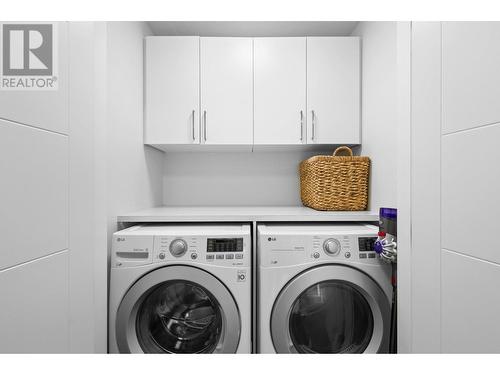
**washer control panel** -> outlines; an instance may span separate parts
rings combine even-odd
[[[153,263],[166,263],[177,262],[188,263],[192,262],[201,263],[211,263],[221,266],[248,266],[251,262],[251,238],[249,225],[207,225],[140,225],[123,230],[114,234],[112,258],[112,267],[119,267],[136,266]]]
[[[250,236],[247,240],[244,236],[240,237],[217,237],[213,236],[209,237],[203,236],[175,237],[155,236],[155,255],[153,261],[159,262],[163,261],[184,260],[188,260],[206,263],[212,263],[222,265],[243,265],[250,262]]]
[[[325,262],[347,262],[380,263],[381,261],[373,249],[373,245],[377,237],[378,229],[374,225],[355,224],[292,224],[288,225],[276,224],[263,224],[258,226],[258,258],[261,266],[286,266],[306,263]]]
[[[346,259],[351,259],[352,247],[353,249],[352,243],[355,238],[349,235],[313,235],[311,241],[313,250],[320,255],[312,258],[323,260]]]

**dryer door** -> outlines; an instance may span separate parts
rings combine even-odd
[[[121,353],[235,353],[238,346],[241,328],[239,311],[236,302],[227,287],[213,275],[196,267],[177,265],[179,266],[168,266],[152,271],[141,278],[128,290],[121,303],[117,312],[116,329],[117,344]]]
[[[389,300],[375,281],[361,271],[343,265],[326,265],[310,269],[298,275],[283,288],[275,302],[271,317],[271,331],[273,343],[278,353],[368,353],[387,352],[390,318]]]

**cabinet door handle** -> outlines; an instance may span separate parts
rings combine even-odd
[[[206,115],[206,111],[205,109],[203,114],[204,132],[204,140],[206,143],[207,137],[207,128]]]
[[[315,138],[315,134],[316,120],[315,112],[314,110],[310,111],[312,112],[312,138],[311,138],[314,142]]]
[[[192,113],[192,138],[193,142],[196,140],[195,135],[195,111],[193,108]]]
[[[301,109],[300,114],[300,141],[303,141],[303,112]]]

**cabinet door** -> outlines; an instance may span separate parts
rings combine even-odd
[[[307,73],[308,143],[327,144],[360,144],[360,46],[358,37],[308,37],[307,42]]]
[[[144,144],[177,144],[179,145],[199,143],[199,37],[145,37],[145,44],[146,48],[145,55],[145,95],[146,111]]]
[[[221,38],[200,38],[201,60],[201,139],[204,144],[230,144],[234,145],[243,144],[252,145],[253,137],[253,80],[252,57],[252,38]]]
[[[306,103],[306,38],[254,38],[254,144],[300,144],[305,143],[306,131],[306,121],[305,117]]]

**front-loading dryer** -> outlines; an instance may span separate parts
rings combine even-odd
[[[109,352],[114,353],[251,353],[251,238],[249,225],[139,225],[114,233],[111,262],[109,309]]]
[[[390,327],[391,267],[382,261],[373,250],[373,244],[377,237],[377,230],[375,226],[360,224],[319,224],[309,225],[258,225],[258,248],[258,351],[264,353],[388,353]]]

